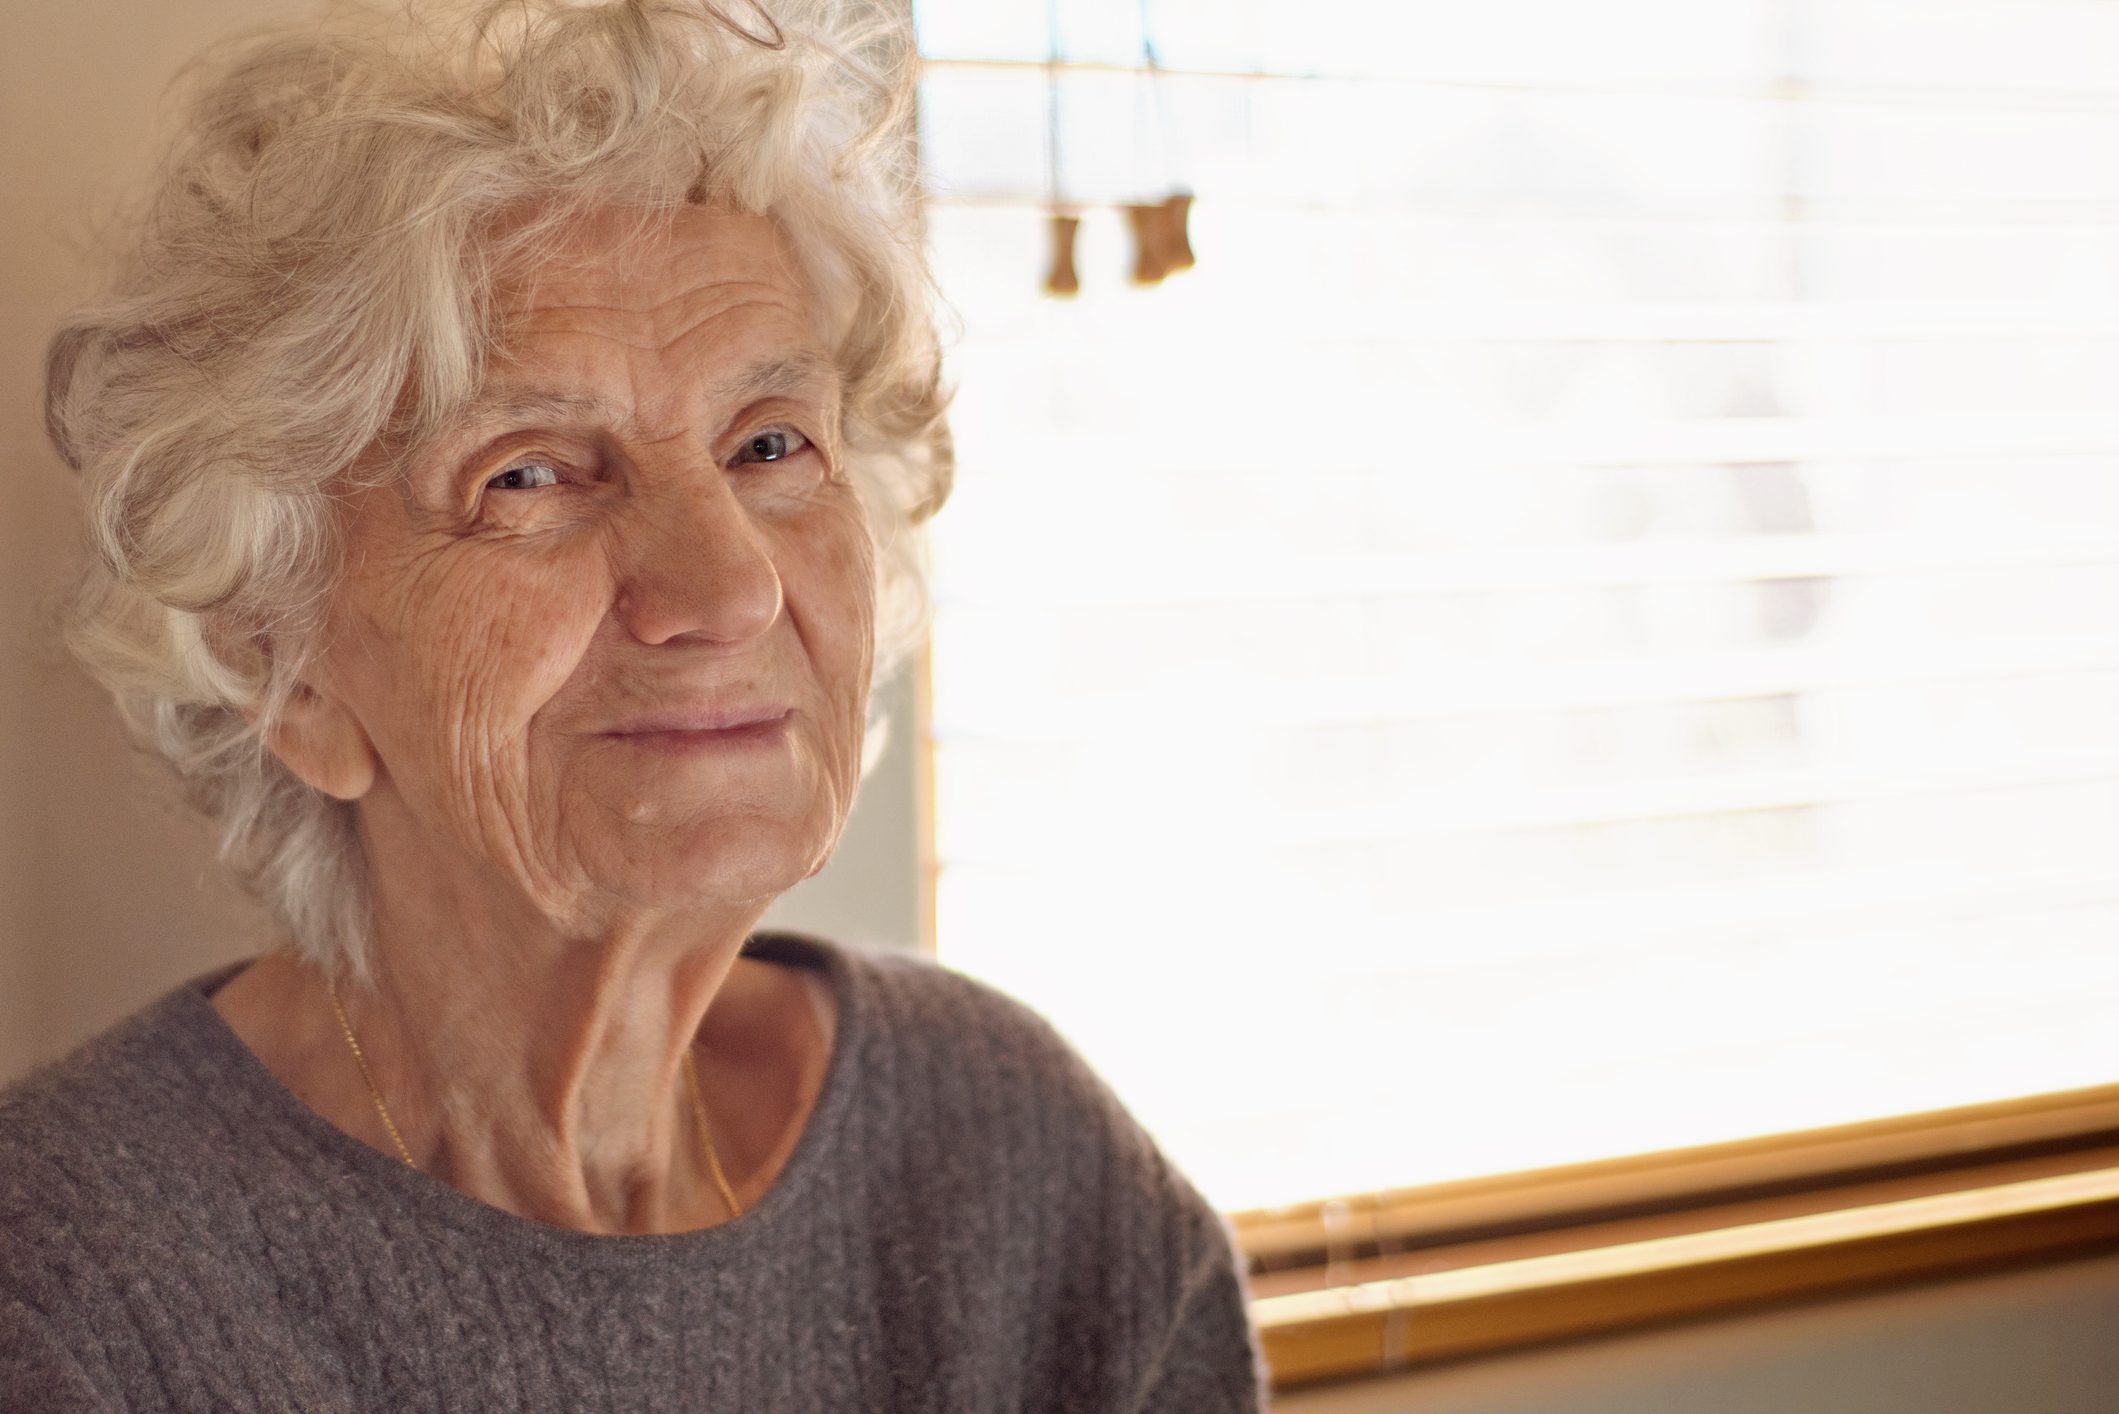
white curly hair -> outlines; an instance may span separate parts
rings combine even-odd
[[[122,228],[113,294],[72,312],[49,345],[45,409],[50,438],[84,485],[90,551],[69,602],[68,644],[112,694],[134,735],[165,758],[218,832],[222,857],[308,957],[334,975],[369,977],[367,883],[352,807],[302,784],[264,745],[316,639],[340,560],[334,500],[358,480],[392,474],[477,396],[496,330],[495,274],[555,250],[571,220],[603,207],[662,213],[704,203],[772,216],[794,246],[822,306],[844,387],[844,447],[877,547],[877,683],[915,649],[929,616],[921,527],[948,495],[952,474],[931,284],[919,232],[910,114],[917,59],[904,8],[836,0],[776,0],[731,12],[708,0],[494,0],[480,5],[338,6],[316,22],[251,31],[188,65],[180,121],[145,203]],[[862,770],[872,768],[886,723],[872,721]]]

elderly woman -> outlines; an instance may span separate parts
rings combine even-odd
[[[506,0],[460,22],[379,14],[254,35],[205,66],[114,296],[79,312],[53,340],[47,395],[51,436],[84,485],[93,548],[75,602],[74,643],[141,736],[172,763],[281,932],[258,956],[201,975],[0,1096],[0,1406],[65,1410],[1239,1410],[1259,1407],[1264,1373],[1228,1228],[1073,1051],[1026,1005],[931,962],[753,930],[772,899],[828,860],[862,779],[871,679],[904,654],[923,617],[917,529],[947,492],[949,458],[901,122],[911,65],[901,24],[652,0],[581,6]]]

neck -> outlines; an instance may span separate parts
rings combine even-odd
[[[719,1160],[745,1209],[770,1184],[820,1087],[830,1038],[816,1033],[800,984],[781,968],[738,956],[754,913],[709,932],[698,926],[619,929],[598,936],[495,944],[493,932],[425,930],[380,925],[374,936],[375,987],[340,986],[341,1002],[380,1093],[416,1168],[494,1207],[570,1230],[609,1234],[687,1231],[732,1217],[707,1164],[681,1066],[686,1047],[693,1045],[702,1098]],[[216,992],[212,1002],[231,1028],[298,1097],[341,1129],[394,1157],[398,1154],[337,1023],[322,974],[283,947],[267,954]]]
[[[364,852],[370,869],[372,987],[342,983],[339,997],[381,1097],[417,1169],[489,1205],[548,1224],[597,1234],[673,1232],[711,1225],[732,1216],[708,1162],[682,1068],[688,1048],[695,1058],[709,1135],[743,1208],[757,1201],[791,1151],[820,1087],[831,1040],[818,1031],[800,981],[786,970],[739,955],[770,899],[694,899],[681,908],[632,906],[586,889],[544,889],[508,879],[370,799],[362,810]],[[334,1015],[323,975],[284,949],[269,955],[216,993],[215,1008],[294,1093],[341,1129],[394,1157],[398,1152]]]
[[[548,938],[526,947],[519,933],[497,947],[490,932],[457,932],[451,946],[411,946],[403,929],[378,928],[374,990],[343,998],[350,1024],[370,1057],[371,1071],[416,1167],[494,1206],[556,1225],[592,1232],[679,1231],[731,1216],[708,1165],[682,1068],[687,1049],[695,1050],[709,1133],[764,1060],[741,1017],[756,992],[755,964],[741,963],[738,952],[757,916],[747,912],[712,933],[693,927],[621,927],[595,937]],[[714,1137],[732,1180],[739,1183],[744,1145],[727,1120]]]

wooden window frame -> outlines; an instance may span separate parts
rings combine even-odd
[[[1277,1389],[1392,1371],[1801,1299],[2119,1250],[2119,1084],[1229,1215],[1249,1267],[1253,1309]]]
[[[2119,1083],[1794,1132],[1228,1214],[1246,1264],[1253,1311],[1276,1390],[1413,1370],[1438,1363],[1809,1298],[2119,1250]],[[936,955],[936,850],[931,655],[923,646],[914,669],[915,783],[923,946]]]

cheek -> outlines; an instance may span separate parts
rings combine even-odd
[[[831,607],[821,613],[813,658],[824,689],[835,710],[838,740],[834,753],[844,789],[850,791],[859,775],[874,662],[875,604],[875,559],[865,522],[856,515],[841,542],[817,569],[824,603]]]
[[[527,720],[560,690],[580,660],[603,612],[597,592],[602,576],[570,561],[509,554],[457,556],[444,568],[401,576],[395,613],[378,625],[374,641],[389,646],[392,685],[405,713],[425,718],[429,749],[463,743],[485,756],[520,738]]]
[[[858,504],[836,508],[822,519],[821,533],[806,537],[790,566],[801,582],[789,585],[790,599],[805,605],[805,631],[818,671],[826,676],[824,686],[836,696],[843,691],[865,698],[867,672],[872,659],[875,604],[874,551]]]
[[[589,565],[552,565],[516,573],[503,582],[482,584],[475,603],[461,617],[459,628],[469,648],[487,664],[489,679],[508,684],[508,696],[529,711],[549,700],[575,671],[606,612],[608,600],[602,574]]]

